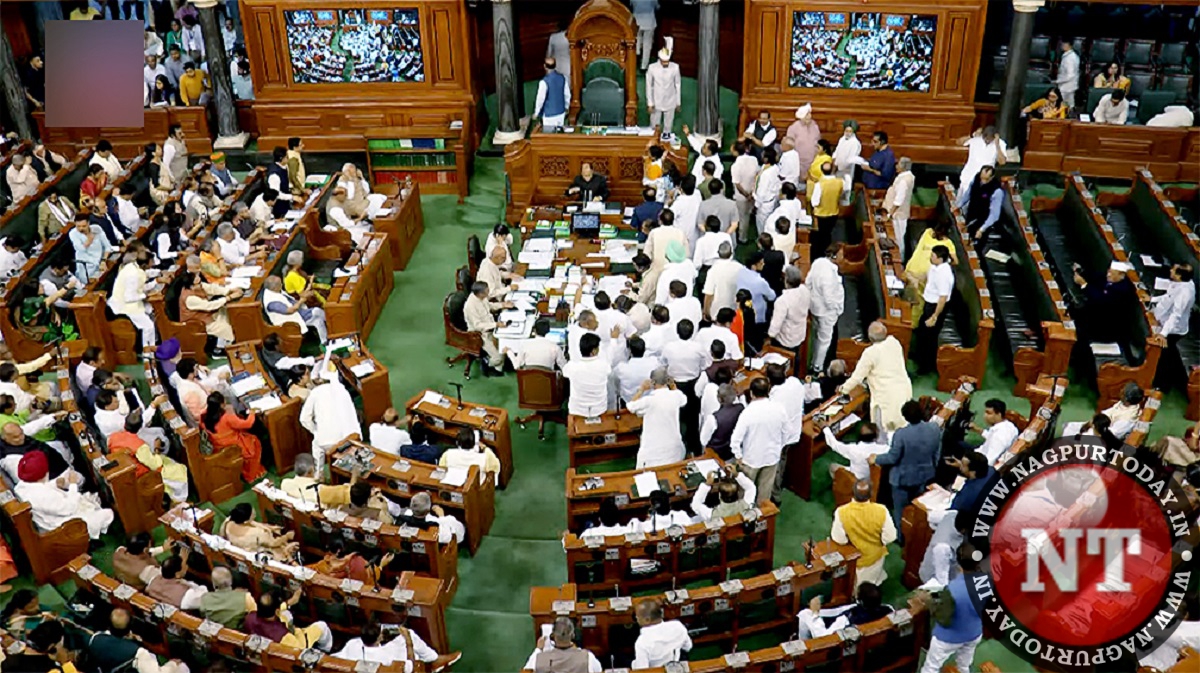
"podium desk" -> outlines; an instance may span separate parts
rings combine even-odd
[[[387,234],[387,241],[390,251],[391,271],[401,271],[405,269],[413,254],[424,231],[423,211],[421,205],[419,183],[414,182],[408,198],[402,198],[399,194],[389,197],[381,206],[381,211],[391,210],[387,215],[377,215],[371,220],[375,232]]]
[[[426,390],[413,396],[406,404],[406,413],[417,417],[444,444],[453,446],[459,428],[466,427],[477,431],[483,443],[492,448],[501,464],[498,487],[505,488],[511,478],[513,471],[512,443],[508,412],[503,408],[463,401],[461,410],[456,400],[441,394],[441,403],[437,404],[423,400],[426,393],[435,392]]]
[[[849,426],[842,428],[838,425],[852,414],[863,415],[867,408],[868,395],[864,386],[860,386],[846,399],[839,395],[835,395],[821,403],[819,407],[805,415],[800,440],[795,444],[785,447],[788,453],[784,477],[784,486],[806,500],[811,497],[813,461],[825,452],[827,447],[823,434],[823,427],[830,424],[836,429],[835,434],[839,436],[848,431]]]
[[[369,424],[379,421],[383,416],[385,411],[392,406],[392,399],[388,369],[367,350],[362,335],[351,334],[336,338],[331,338],[329,345],[334,347],[335,356],[331,360],[343,377],[361,397],[364,420],[364,430]],[[361,373],[354,373],[356,368]]]

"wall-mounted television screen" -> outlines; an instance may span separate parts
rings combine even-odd
[[[800,88],[830,88],[926,92],[930,90],[937,20],[937,16],[867,12],[834,12],[796,11],[794,15],[789,85]]]
[[[349,8],[324,10],[292,10],[284,12],[294,82],[300,84],[333,83],[371,83],[422,82],[425,78],[418,9],[379,10],[375,9]]]

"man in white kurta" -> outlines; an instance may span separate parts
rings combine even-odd
[[[868,337],[872,345],[864,350],[851,376],[841,387],[842,392],[849,393],[865,383],[870,392],[871,420],[883,430],[890,433],[906,424],[901,413],[901,406],[912,398],[912,386],[906,368],[906,360],[902,346],[896,338],[887,334],[886,326],[877,320],[868,328]]]
[[[635,468],[642,469],[683,461],[685,455],[684,445],[680,429],[679,412],[687,403],[686,394],[675,388],[664,366],[652,371],[650,379],[644,382],[628,404],[628,409],[643,419],[643,429]]]
[[[600,353],[600,337],[592,333],[584,333],[579,340],[579,349],[580,357],[571,359],[563,368],[563,375],[570,383],[570,391],[567,405],[569,414],[587,417],[597,417],[607,411],[610,405],[610,382],[612,371],[611,360]]]
[[[844,285],[835,259],[840,252],[840,243],[835,243],[827,248],[825,256],[817,259],[812,262],[805,284],[810,292],[810,313],[815,320],[814,332],[815,344],[812,350],[812,369],[819,371],[823,369],[832,340],[834,329],[844,309],[845,303]]]
[[[145,301],[154,285],[148,283],[146,273],[136,253],[126,253],[122,260],[122,266],[118,272],[109,301],[109,306],[115,314],[127,317],[138,329],[141,336],[142,346],[153,345],[157,342],[155,324]]]
[[[651,126],[658,126],[661,122],[661,134],[670,136],[673,132],[674,117],[680,106],[681,98],[681,80],[679,66],[670,61],[671,53],[664,47],[658,53],[659,60],[647,69],[645,78],[646,84],[646,102]]]
[[[44,453],[35,450],[26,454],[21,458],[18,468],[18,481],[14,489],[17,497],[30,505],[34,523],[41,531],[52,531],[71,519],[81,519],[86,523],[90,539],[99,539],[115,519],[113,511],[100,506],[98,495],[94,493],[80,493],[79,488],[83,478],[75,472],[68,472],[54,481],[50,481],[48,459]]]
[[[348,391],[335,376],[334,380],[325,382],[312,390],[301,409],[300,424],[313,435],[312,450],[318,475],[322,473],[326,452],[351,435],[360,440],[362,433],[354,403]]]
[[[365,213],[357,217],[350,216],[346,211],[347,195],[346,189],[342,187],[336,187],[333,192],[326,208],[327,219],[326,230],[344,229],[349,233],[355,246],[361,247],[363,243],[363,237],[372,231],[371,223],[365,217]]]
[[[909,157],[902,157],[898,162],[898,174],[885,195],[884,206],[892,220],[896,243],[899,250],[899,258],[904,260],[907,227],[911,209],[911,203],[915,185],[915,175],[911,172],[912,162]]]

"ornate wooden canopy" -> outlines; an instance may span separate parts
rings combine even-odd
[[[636,28],[632,14],[627,6],[613,0],[590,0],[579,9],[566,32],[571,51],[571,86],[572,98],[569,111],[570,119],[575,120],[580,110],[585,71],[591,62],[602,59],[608,59],[620,65],[624,72],[625,106],[625,124],[630,125],[636,124],[637,94],[636,76],[637,72],[636,41]]]

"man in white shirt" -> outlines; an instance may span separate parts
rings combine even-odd
[[[683,233],[687,241],[688,250],[694,250],[696,242],[701,233],[698,221],[699,211],[703,201],[702,194],[698,191],[695,177],[689,174],[681,179],[677,192],[675,192],[665,209],[673,213],[672,225]]]
[[[680,430],[680,411],[687,403],[687,396],[676,388],[665,367],[659,367],[652,372],[650,378],[642,383],[637,392],[628,403],[628,410],[643,419],[643,427],[640,444],[637,454],[636,469],[647,469],[682,461],[685,457],[683,440]]]
[[[892,221],[895,239],[899,252],[898,259],[904,259],[905,251],[907,226],[911,211],[911,202],[915,185],[915,177],[911,170],[913,161],[908,157],[901,157],[897,164],[898,174],[886,193],[884,201],[884,207]]]
[[[155,83],[158,76],[166,77],[170,82],[170,78],[164,66],[159,61],[162,52],[155,54],[147,52],[145,56],[145,65],[143,71],[144,82],[148,90],[153,91],[155,88]]]
[[[973,517],[971,511],[948,510],[941,520],[936,523],[933,534],[918,570],[918,575],[923,584],[922,589],[926,584],[930,588],[948,586],[956,566],[957,551],[967,533],[971,530]]]
[[[732,240],[729,234],[722,230],[720,218],[711,214],[704,223],[705,233],[696,241],[693,254],[693,263],[698,268],[706,268],[718,259],[718,250],[722,244],[732,245]]]
[[[28,196],[36,192],[39,182],[37,174],[28,156],[22,153],[14,155],[9,166],[6,170],[5,176],[11,195],[11,205],[16,205]]]
[[[608,410],[610,406],[609,386],[612,369],[609,359],[600,356],[601,337],[593,333],[583,333],[579,340],[579,357],[571,359],[563,368],[563,375],[571,382],[568,400],[568,414],[590,418],[599,416]]]
[[[68,472],[53,481],[49,479],[49,461],[44,451],[34,450],[23,455],[18,463],[17,474],[18,480],[13,490],[18,498],[30,506],[34,523],[41,531],[51,531],[72,519],[82,519],[86,524],[89,537],[97,541],[113,522],[114,514],[111,509],[102,508],[97,494],[79,492],[83,477],[73,472]],[[6,437],[19,434],[23,443],[24,437],[16,423],[8,423],[1,429]]]
[[[1006,164],[1007,160],[1006,155],[1007,147],[1005,143],[999,136],[994,126],[988,126],[981,129],[976,129],[970,137],[960,138],[960,143],[968,149],[968,158],[960,174],[959,191],[968,189],[981,169],[985,166],[990,166],[994,167]]]
[[[340,376],[335,374],[332,380],[328,380],[314,388],[309,394],[300,411],[300,423],[312,436],[312,451],[317,473],[322,474],[326,452],[348,438],[361,439],[362,433],[357,413],[350,394],[340,380]]]
[[[770,383],[764,378],[757,378],[750,385],[750,403],[739,417],[731,438],[731,450],[747,477],[755,482],[760,503],[773,498],[776,474],[784,447],[788,442],[790,430],[787,412],[778,402],[770,399]]]
[[[453,540],[461,545],[465,539],[465,525],[452,516],[446,515],[441,507],[433,505],[430,494],[424,491],[416,494],[411,498],[408,509],[404,510],[401,514],[437,524],[439,543],[446,544]]]
[[[363,245],[364,237],[373,231],[371,223],[364,212],[352,216],[347,211],[347,188],[338,185],[333,190],[326,205],[327,222],[324,228],[325,231],[345,230],[349,233],[354,246],[361,248]]]
[[[696,387],[700,375],[710,363],[709,347],[694,338],[695,326],[690,320],[684,319],[677,322],[675,326],[677,338],[664,345],[660,356],[667,368],[667,374],[687,397],[687,405],[684,411],[684,435],[685,445],[689,451],[696,453],[700,452],[699,431],[699,392]]]
[[[488,297],[494,300],[504,296],[510,288],[504,281],[515,282],[522,280],[519,275],[502,269],[501,266],[505,261],[508,255],[507,249],[497,245],[480,262],[475,280],[486,283],[488,287]]]
[[[435,673],[442,670],[461,657],[460,652],[440,658],[436,651],[424,642],[416,632],[405,627],[399,627],[399,634],[390,641],[383,643],[381,626],[376,620],[370,620],[363,626],[361,636],[349,640],[344,647],[332,655],[343,660],[374,662],[385,665],[403,661],[405,673],[410,673],[413,669],[413,662],[408,659],[410,650],[416,660],[430,665],[429,670]]]
[[[716,139],[691,132],[688,125],[684,124],[682,128],[684,135],[692,149],[697,153],[691,172],[701,184],[704,178],[703,169],[704,162],[713,162],[713,173],[710,179],[723,179],[724,167],[719,155],[720,147]]]
[[[651,312],[651,327],[642,337],[646,345],[646,353],[660,357],[667,344],[678,338],[675,323],[668,308],[660,304],[654,307]]]
[[[506,321],[498,321],[494,318],[488,298],[489,288],[488,283],[477,281],[472,284],[471,291],[465,302],[463,312],[465,322],[468,331],[480,333],[486,362],[483,370],[485,376],[503,374],[504,355],[499,349],[494,334],[495,329],[508,325]]]
[[[690,319],[694,325],[699,325],[703,318],[703,308],[699,299],[689,292],[688,286],[683,281],[675,280],[669,286],[670,298],[666,304],[668,311],[669,309],[672,328],[679,320]]]
[[[1125,91],[1118,88],[1103,96],[1093,112],[1092,121],[1099,124],[1124,125],[1127,121],[1129,106]]]
[[[597,333],[610,336],[616,331],[620,339],[627,339],[637,333],[631,321],[627,315],[613,307],[613,302],[609,295],[606,291],[600,290],[593,295],[594,312],[597,322]],[[618,361],[625,359],[623,349],[613,360]]]
[[[750,143],[742,138],[734,143],[733,152],[736,157],[731,167],[730,177],[734,188],[733,195],[738,212],[738,243],[745,243],[749,241],[753,231],[751,224],[751,212],[754,206],[753,199],[755,181],[759,168],[759,162],[752,152]]]
[[[698,274],[698,270],[692,260],[687,257],[685,244],[679,241],[673,240],[667,246],[666,263],[657,277],[654,298],[654,303],[663,305],[667,304],[671,296],[669,288],[673,282],[678,281],[683,283],[686,287],[687,294],[691,294]]]
[[[401,447],[411,445],[412,441],[408,432],[400,426],[403,421],[402,417],[395,408],[389,407],[383,414],[379,422],[373,423],[368,428],[369,443],[374,447],[380,450],[396,456],[401,455]]]
[[[648,354],[646,343],[639,337],[635,336],[627,341],[629,358],[614,367],[613,373],[620,398],[627,404],[631,401],[641,388],[643,383],[650,379],[651,373],[662,365],[658,357],[653,354]]]
[[[771,235],[775,250],[783,251],[786,256],[785,261],[790,262],[796,242],[797,234],[796,226],[800,224],[811,226],[812,218],[804,209],[802,201],[798,196],[798,190],[796,185],[791,183],[784,183],[780,189],[780,199],[778,205],[766,222],[765,232]],[[788,227],[782,231],[778,224],[780,219],[787,219]]]
[[[983,444],[973,450],[980,452],[987,458],[988,464],[998,467],[1005,459],[1011,446],[1019,436],[1019,430],[1012,422],[1006,419],[1007,405],[1002,400],[993,398],[986,401],[983,415],[987,428],[981,427],[973,422],[970,427],[972,431],[982,434],[984,440]]]
[[[1060,43],[1062,54],[1055,82],[1062,95],[1063,102],[1069,109],[1075,107],[1075,97],[1080,83],[1080,57],[1074,49],[1072,40],[1064,37]]]
[[[231,268],[235,268],[247,264],[252,253],[250,243],[242,238],[230,223],[224,222],[217,227],[217,238],[222,258]]]
[[[132,182],[126,182],[119,186],[115,190],[117,210],[117,216],[123,226],[134,233],[141,228],[146,211],[144,207],[140,208],[132,201],[137,189]]]
[[[532,337],[521,344],[521,348],[518,353],[514,353],[510,350],[506,349],[515,369],[530,368],[536,368],[548,370],[561,370],[566,363],[566,359],[560,346],[555,340],[548,337],[550,329],[550,321],[545,318],[538,318],[535,322]]]
[[[149,253],[140,253],[145,256],[139,258],[139,253],[127,252],[122,259],[122,265],[117,274],[109,301],[109,306],[116,315],[127,317],[139,331],[142,346],[153,345],[157,342],[156,329],[147,298],[155,289],[154,283],[148,281],[146,270],[150,265]]]
[[[24,266],[29,259],[21,247],[25,243],[16,234],[4,238],[0,243],[0,279],[5,279],[11,276]]]
[[[738,287],[738,278],[743,268],[742,264],[733,258],[733,246],[723,243],[718,249],[718,260],[713,263],[705,280],[703,291],[705,316],[712,320],[721,308],[736,308],[736,295]]]
[[[543,625],[543,636],[522,670],[530,670],[536,673],[602,673],[603,667],[592,652],[578,647],[575,643],[575,627],[570,618],[560,616],[555,619],[553,625]]]
[[[101,139],[96,144],[95,149],[89,162],[89,165],[100,165],[105,171],[110,181],[115,180],[121,172],[122,168],[120,163],[113,153],[113,149],[111,143],[105,139]]]
[[[917,365],[918,375],[935,371],[939,336],[946,320],[946,308],[955,289],[955,276],[950,260],[949,249],[942,244],[934,247],[930,255],[931,263],[923,293],[924,308],[916,331],[916,346],[913,359]]]
[[[842,284],[837,260],[841,253],[841,242],[835,241],[826,248],[825,256],[814,260],[804,283],[809,289],[812,302],[809,311],[816,320],[816,342],[812,348],[812,368],[821,371],[824,367],[833,339],[833,331],[846,307],[846,289]]]
[[[661,128],[661,134],[665,137],[673,137],[674,119],[681,102],[681,79],[679,66],[671,61],[671,50],[664,47],[658,51],[658,61],[652,64],[646,69],[645,80],[645,90],[647,109],[650,116],[650,126]]]
[[[784,290],[776,301],[767,334],[773,345],[798,353],[807,336],[810,309],[812,300],[809,288],[803,284],[802,274],[799,268],[790,264],[784,267]],[[798,367],[797,371],[803,371],[804,363],[797,363]]]
[[[782,182],[779,168],[777,151],[772,147],[768,147],[763,152],[762,166],[759,170],[755,182],[753,194],[756,223],[759,232],[766,231],[766,224],[778,204]]]
[[[696,339],[704,348],[708,349],[714,340],[720,340],[724,345],[725,358],[740,360],[743,356],[743,352],[737,336],[731,328],[736,316],[736,310],[728,308],[723,308],[717,311],[713,324],[700,330],[696,335]]]
[[[566,112],[569,108],[571,99],[570,81],[557,71],[557,59],[548,56],[544,61],[545,74],[539,82],[535,100],[534,117],[541,117],[543,128],[560,127],[565,124]],[[550,87],[554,87],[553,92]]]
[[[781,142],[782,151],[779,156],[778,165],[780,183],[789,183],[799,186],[802,167],[799,153],[795,147],[794,140],[789,136],[785,136]]]
[[[274,220],[273,211],[276,203],[279,197],[279,191],[267,187],[262,193],[257,195],[250,205],[249,212],[250,216],[256,221],[260,223],[269,223]]]
[[[1161,334],[1167,339],[1167,347],[1164,353],[1170,358],[1179,358],[1179,343],[1187,336],[1190,327],[1189,323],[1196,300],[1196,287],[1194,281],[1194,271],[1190,266],[1177,264],[1171,267],[1166,292],[1152,299],[1153,313],[1161,328]],[[1173,372],[1164,365],[1159,367],[1160,376],[1177,376],[1177,372],[1182,372],[1184,368],[1178,368]]]
[[[641,629],[634,646],[635,656],[631,667],[635,669],[656,668],[679,660],[682,652],[691,650],[693,645],[686,627],[679,620],[663,621],[663,611],[661,601],[655,597],[639,602],[635,608],[636,620]]]
[[[105,389],[100,391],[95,400],[94,419],[96,427],[107,440],[111,435],[126,430],[126,419],[129,413],[139,413],[140,410],[122,411],[118,395],[124,394]],[[135,434],[153,450],[161,450],[168,446],[167,434],[161,429],[148,424],[156,409],[167,403],[167,395],[160,395],[153,399],[144,413],[141,413],[142,423],[140,428]]]
[[[835,435],[831,427],[827,425],[823,428],[823,437],[831,450],[849,461],[849,467],[836,463],[830,463],[830,471],[831,475],[840,470],[847,470],[854,476],[855,480],[870,479],[870,458],[888,451],[890,447],[878,441],[878,430],[874,423],[864,422],[859,427],[859,441],[854,443],[844,443]]]

